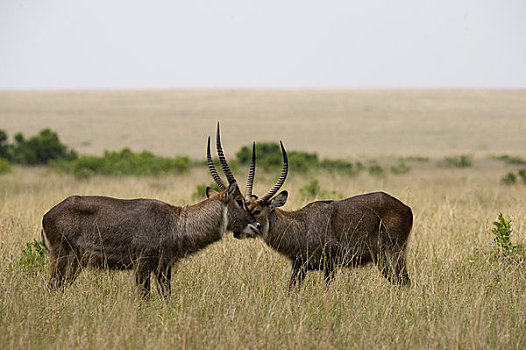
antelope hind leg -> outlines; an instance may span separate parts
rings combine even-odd
[[[78,266],[78,259],[73,253],[69,252],[64,254],[52,256],[51,261],[51,274],[49,282],[49,289],[63,292],[66,286],[71,284],[77,276]]]
[[[150,276],[151,270],[147,264],[140,264],[136,267],[135,274],[136,283],[140,290],[142,297],[146,299],[150,296]]]
[[[159,271],[156,276],[157,280],[157,284],[159,292],[165,299],[169,297],[171,293],[171,269],[172,269],[171,265],[167,265],[169,266],[163,266],[163,267],[159,269]]]

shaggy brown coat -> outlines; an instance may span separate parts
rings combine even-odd
[[[52,269],[50,283],[51,288],[62,289],[65,282],[71,282],[75,279],[79,266],[92,266],[115,269],[135,269],[136,283],[141,286],[144,296],[150,293],[150,273],[154,271],[162,295],[167,297],[170,293],[171,266],[180,259],[196,252],[221,239],[226,230],[243,231],[252,233],[259,232],[259,224],[246,209],[236,183],[232,183],[227,190],[197,204],[183,207],[178,207],[153,199],[135,199],[127,200],[98,196],[71,196],[55,206],[44,215],[42,222],[43,227],[42,236],[45,245],[50,251]]]
[[[285,190],[271,200],[260,205],[254,199],[247,204],[261,224],[261,236],[268,245],[291,260],[292,266],[289,288],[293,287],[297,282],[302,283],[308,270],[325,270],[325,279],[328,286],[333,276],[335,266],[351,267],[375,262],[385,277],[394,284],[410,284],[405,261],[405,252],[414,217],[410,208],[397,199],[383,192],[371,193],[348,198],[343,200],[313,202],[298,210],[292,212],[275,209],[285,204],[288,194]],[[255,235],[248,233],[236,237],[241,238]]]

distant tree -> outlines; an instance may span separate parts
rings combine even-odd
[[[257,165],[258,169],[267,170],[273,170],[277,168],[281,168],[283,163],[282,155],[280,146],[278,143],[266,142],[256,143]],[[313,168],[319,166],[319,160],[317,154],[300,151],[287,151],[290,169],[296,172],[305,172]],[[236,154],[238,162],[244,165],[251,162],[252,146],[243,146]]]
[[[27,141],[21,133],[15,134],[15,143],[13,147],[13,160],[18,163],[30,165],[45,164],[52,160],[72,160],[78,158],[77,153],[73,150],[68,149],[65,145],[62,144],[56,132],[49,129],[44,129],[36,136],[30,137]]]
[[[8,138],[7,133],[3,130],[0,129],[0,158],[9,159],[10,159],[9,149]]]

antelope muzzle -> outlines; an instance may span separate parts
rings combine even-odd
[[[250,224],[242,231],[234,231],[233,233],[233,237],[237,239],[254,238],[259,234],[261,229],[261,225],[259,223],[255,223],[254,225]]]

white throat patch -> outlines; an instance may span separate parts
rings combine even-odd
[[[225,233],[227,229],[228,225],[228,218],[227,213],[228,209],[226,205],[223,209],[221,226],[220,229],[221,230],[220,233],[222,237]]]

